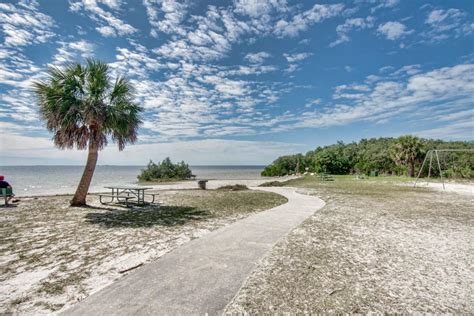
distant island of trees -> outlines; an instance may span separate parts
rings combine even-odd
[[[287,155],[279,157],[262,171],[262,176],[281,176],[305,172],[326,173],[338,175],[351,174],[368,174],[374,171],[384,175],[406,175],[413,177],[419,169],[427,151],[431,149],[474,149],[474,141],[448,141],[418,138],[409,134],[398,138],[381,138],[363,139],[359,141],[346,144],[341,141],[329,146],[319,147],[304,154]],[[470,178],[474,177],[474,157],[473,153],[453,152],[444,152],[440,158],[444,177],[452,177]],[[432,176],[439,176],[438,170],[432,170]],[[423,168],[422,176],[426,175],[428,168]]]

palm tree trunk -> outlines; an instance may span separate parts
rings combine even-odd
[[[409,164],[409,177],[414,177],[415,171],[415,163],[414,161],[410,161]]]
[[[83,174],[74,196],[70,203],[71,206],[86,206],[86,198],[89,188],[98,159],[98,147],[94,144],[90,144],[89,149],[87,161]]]

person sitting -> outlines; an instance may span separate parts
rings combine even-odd
[[[12,187],[8,182],[4,180],[4,176],[1,176],[0,174],[0,189],[6,188],[10,188],[11,189]],[[9,202],[14,196],[13,194],[7,198],[7,202]]]

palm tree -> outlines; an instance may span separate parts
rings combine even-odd
[[[393,145],[391,152],[393,158],[397,164],[402,165],[408,165],[408,175],[413,178],[415,174],[415,165],[416,161],[420,159],[422,154],[422,148],[423,146],[420,138],[413,136],[409,135],[405,135],[398,138]]]
[[[136,141],[138,128],[141,123],[140,114],[142,108],[133,102],[134,97],[133,88],[125,78],[119,76],[114,82],[108,74],[108,64],[87,58],[85,65],[77,64],[71,64],[62,69],[54,67],[48,70],[47,80],[34,82],[34,90],[38,99],[40,115],[45,122],[47,129],[53,133],[54,144],[61,149],[71,149],[75,147],[80,150],[88,149],[88,156],[86,166],[74,196],[71,202],[71,206],[81,206],[86,205],[86,198],[98,158],[98,151],[104,148],[108,142],[108,138],[118,144],[119,150],[123,150],[126,143],[132,143]]]

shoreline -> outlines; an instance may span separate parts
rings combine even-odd
[[[263,179],[209,179],[207,185],[207,189],[212,190],[216,189],[221,186],[239,184],[246,185],[247,187],[258,186],[263,183],[271,181],[285,181],[295,179],[301,176],[284,176],[280,177],[270,177]],[[190,180],[176,181],[159,184],[154,183],[149,185],[145,184],[132,184],[131,186],[135,185],[142,186],[147,186],[152,188],[151,190],[157,191],[176,190],[190,190],[199,189],[197,182],[201,179],[194,180]],[[63,196],[74,195],[75,187],[71,192],[61,193],[42,193],[27,195],[22,195],[15,192],[15,197],[19,199],[24,198],[37,198],[42,197]],[[90,188],[88,195],[111,192],[110,190]]]

